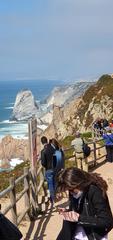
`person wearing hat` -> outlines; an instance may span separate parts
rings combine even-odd
[[[88,165],[87,158],[84,157],[83,146],[83,138],[82,140],[81,135],[79,131],[78,130],[75,134],[75,139],[71,142],[71,146],[73,146],[75,151],[75,155],[76,167],[80,169],[82,169],[87,172],[88,170]]]

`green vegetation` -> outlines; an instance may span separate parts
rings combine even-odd
[[[24,166],[25,167],[29,166],[29,162],[24,163],[26,162],[22,163],[16,166],[15,169],[12,170],[8,172],[7,171],[5,172],[1,172],[0,175],[0,191],[4,190],[5,189],[9,186],[9,180],[11,177],[15,177],[15,179],[16,179],[23,174],[24,170]],[[23,183],[22,182],[18,184],[16,188],[16,191],[19,192],[21,191],[23,187]]]
[[[92,132],[84,132],[82,135],[83,138],[87,140],[85,141],[89,141],[92,137]]]
[[[88,109],[89,105],[92,101],[93,97],[94,99],[94,104],[100,104],[101,98],[107,95],[112,101],[113,99],[113,78],[109,75],[106,74],[106,75],[101,76],[97,82],[97,83],[89,87],[86,91],[83,97],[83,102],[81,101],[80,107],[78,109],[77,115],[80,117],[81,123],[83,118],[84,120],[84,116],[86,112]],[[91,124],[93,119],[90,113],[91,112],[88,112],[86,122],[86,127],[87,127]],[[112,106],[110,107],[113,107],[113,103]],[[107,104],[107,103],[108,102],[104,103]]]
[[[71,141],[76,137],[72,135],[70,136],[68,136],[64,138],[61,142],[61,145],[65,148],[67,148],[71,146]]]
[[[98,83],[99,86],[103,87],[103,85],[110,86],[108,85],[113,85],[113,79],[110,75],[106,74],[104,75],[103,75],[99,78]]]

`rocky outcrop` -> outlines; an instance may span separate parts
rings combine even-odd
[[[47,103],[47,107],[51,106],[52,105],[60,106],[60,107],[65,105],[65,104],[70,102],[71,101],[76,98],[76,99],[82,95],[86,90],[90,86],[95,83],[93,82],[77,82],[75,83],[66,85],[58,87],[55,87],[48,98],[44,101]]]
[[[19,139],[15,139],[11,136],[9,135],[5,137],[4,137],[0,143],[0,159],[2,159],[2,162],[5,164],[9,162],[11,158],[20,158],[24,160],[25,161],[27,161],[29,158],[29,145],[28,140]]]
[[[55,87],[51,93],[49,97],[48,97],[44,100],[44,104],[46,104],[46,112],[42,111],[43,113],[41,117],[40,115],[40,119],[44,124],[49,125],[53,122],[57,120],[56,119],[54,116],[56,115],[56,108],[57,110],[59,109],[61,110],[66,104],[66,108],[69,103],[76,99],[84,93],[88,87],[94,84],[94,80],[93,82],[77,82],[72,84],[64,85],[59,87]],[[57,117],[58,119],[58,114]]]
[[[53,120],[50,126],[46,129],[45,134],[48,136],[52,137],[56,135],[59,138],[63,138],[74,133],[77,129],[83,132],[87,131],[91,131],[92,127],[92,123],[99,117],[100,118],[105,118],[109,120],[113,119],[113,79],[112,77],[108,75],[104,75],[93,85],[88,88],[82,97],[80,97],[71,101],[63,107],[55,107],[54,109],[53,116]]]
[[[29,90],[23,90],[17,94],[16,99],[14,106],[12,115],[10,119],[10,120],[14,120],[19,121],[26,120],[33,116],[33,115],[37,116],[39,108],[35,100],[34,101],[34,96],[33,96],[31,91]]]

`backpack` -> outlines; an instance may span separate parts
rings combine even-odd
[[[90,155],[91,151],[91,149],[88,145],[88,144],[83,141],[83,145],[82,150],[83,148],[84,157],[88,157]]]
[[[63,168],[64,168],[64,161],[63,154],[62,150],[55,150],[54,154],[53,155],[53,168],[55,172],[57,172]]]

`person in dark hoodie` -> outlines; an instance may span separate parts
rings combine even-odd
[[[54,202],[55,194],[54,176],[53,165],[53,155],[55,151],[54,147],[51,145],[51,141],[49,144],[48,141],[48,140],[46,136],[42,136],[41,138],[41,142],[43,146],[43,149],[41,151],[41,163],[42,165],[45,169],[45,177],[48,184],[48,188],[50,193],[50,202],[52,203]]]
[[[60,171],[57,177],[57,191],[61,193],[62,192],[69,191],[69,199],[70,203],[69,205],[69,209],[62,208],[58,210],[60,215],[63,219],[63,226],[56,240],[108,240],[108,233],[113,227],[113,218],[110,207],[109,202],[107,195],[107,191],[108,187],[106,182],[99,174],[95,173],[89,173],[77,168],[71,167]]]

